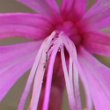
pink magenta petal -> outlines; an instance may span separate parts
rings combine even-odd
[[[97,31],[101,30],[100,31],[103,29],[110,29],[110,16],[106,18],[101,20],[100,22],[97,22],[93,24],[92,23],[88,29],[89,31],[93,30],[94,31],[98,30]]]
[[[85,43],[83,44],[85,44],[85,48],[87,48],[89,52],[94,53],[92,54],[97,54],[105,56],[110,57],[110,36],[109,36],[105,34],[99,33],[95,33],[91,32],[89,33],[88,33],[85,39]]]
[[[40,46],[42,41],[37,41],[39,42],[31,42],[18,44],[7,46],[0,46],[0,53],[1,51],[0,56],[0,68],[3,68],[11,63],[10,60],[11,58],[11,61],[14,61],[18,58],[22,57],[23,55],[27,55],[31,53],[36,50],[38,50],[38,49]]]
[[[4,46],[0,47],[1,48],[1,52],[4,52],[0,54],[0,56],[2,59],[0,61],[0,75],[2,79],[0,81],[0,86],[1,84],[0,89],[1,94],[0,96],[0,100],[2,100],[7,93],[17,80],[28,70],[29,70],[32,65],[34,59],[34,55],[35,55],[40,45],[40,43],[39,45],[40,41],[38,44],[34,42],[30,42],[32,43],[17,44],[14,46]],[[7,84],[8,86],[7,87],[6,89],[5,85]],[[9,86],[8,84],[10,84]],[[10,56],[7,56],[8,55]],[[22,69],[19,69],[20,68]]]
[[[69,11],[73,8],[74,4],[74,0],[67,0],[69,1],[65,0],[62,0],[62,7],[61,5],[62,10],[66,11],[64,10]]]
[[[88,53],[85,49],[81,48],[80,51],[80,56],[78,57],[80,65],[80,68],[82,68],[82,73],[84,77],[85,75],[86,80],[88,81],[90,93],[92,97],[94,105],[96,110],[105,110],[103,109],[108,110],[106,109],[110,108],[110,103],[109,105],[110,99],[110,88],[109,90],[110,86],[110,82],[109,78],[110,76],[109,72],[110,74],[110,69],[96,60],[93,56]]]
[[[39,61],[40,61],[43,48],[43,45],[42,45],[38,52],[37,56],[36,57],[33,65],[28,79],[26,85],[26,86],[23,93],[18,106],[18,110],[24,110],[24,105],[25,107],[26,100],[28,96],[33,82],[35,75],[36,70],[38,67]]]
[[[97,0],[96,2],[88,11],[84,16],[83,18],[89,21],[89,23],[93,24],[97,22],[101,22],[99,21],[105,18],[110,16],[110,12],[109,14],[110,10],[110,1],[108,0]]]
[[[24,38],[30,39],[34,39],[38,37],[36,36],[42,36],[42,33],[41,35],[42,31],[41,30],[37,30],[36,28],[24,26],[16,25],[18,26],[14,25],[8,25],[4,26],[1,26],[0,29],[0,37],[1,39],[6,38],[18,36],[22,37],[20,36],[24,36]],[[38,33],[40,34],[37,34]]]
[[[58,13],[60,12],[59,7],[57,1],[58,0],[45,0],[48,4],[53,10],[54,11]]]
[[[50,0],[52,1],[48,0],[16,0],[26,5],[37,12],[47,15],[45,14],[49,14],[53,12],[53,14],[55,10],[56,11],[58,12],[59,11],[58,6],[55,0]]]
[[[46,0],[16,0],[24,4],[29,7],[35,11],[40,13],[45,14],[50,12],[49,9],[48,4],[44,1]]]
[[[46,82],[47,80],[46,85],[45,93],[43,106],[43,110],[48,110],[49,106],[49,102],[51,90],[51,86],[52,82],[53,71],[55,60],[58,50],[59,47],[56,47],[55,50],[54,49],[50,57],[49,65],[47,74],[47,78]]]
[[[78,14],[81,16],[85,13],[87,6],[87,0],[62,0],[62,7],[61,5],[62,10],[67,11],[71,11],[72,13],[73,10]]]
[[[102,55],[100,56],[110,57],[110,46],[105,45],[101,44],[94,43],[90,43],[88,48],[86,49],[93,54]]]
[[[11,14],[0,14],[0,39],[3,38],[12,37],[16,37],[16,36],[20,37],[24,37],[30,39],[43,39],[40,37],[44,37],[46,29],[49,25],[48,25],[50,21],[47,18],[40,15],[34,14],[28,14],[18,13],[15,13]],[[25,19],[26,18],[28,19]]]
[[[15,25],[13,24],[18,25],[20,24],[21,25],[26,25],[31,27],[35,27],[44,28],[43,26],[46,26],[50,23],[48,18],[46,16],[39,14],[25,13],[7,13],[3,14],[0,14],[0,25],[6,25],[11,24]],[[26,18],[28,19],[25,19]]]
[[[16,82],[20,77],[24,75],[26,71],[28,71],[31,67],[34,60],[35,54],[36,54],[34,51],[34,54],[28,55],[24,57],[20,58],[17,58],[16,61],[15,61],[12,63],[10,58],[11,65],[8,66],[0,70],[0,99],[1,101],[11,88]]]
[[[73,0],[74,2],[74,8],[77,13],[82,16],[83,15],[85,14],[87,6],[87,0]]]

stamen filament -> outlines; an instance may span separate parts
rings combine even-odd
[[[74,100],[74,95],[73,90],[71,86],[69,78],[67,69],[66,64],[64,53],[64,51],[62,47],[61,49],[61,54],[62,66],[63,68],[65,81],[67,90],[68,97],[70,106],[70,109],[73,110],[75,109],[75,106],[74,103],[75,105]]]
[[[49,102],[50,97],[49,99],[50,95],[51,89],[52,80],[53,70],[56,56],[58,51],[58,47],[56,47],[53,51],[51,56],[50,57],[49,68],[48,69],[47,78],[46,82],[47,80],[46,85],[46,87],[44,101],[43,106],[43,110],[48,110]]]

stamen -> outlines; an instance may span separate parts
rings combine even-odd
[[[63,47],[62,49],[61,47],[61,52],[62,66],[63,68],[65,81],[67,90],[68,97],[70,106],[70,108],[72,110],[76,109],[75,108],[74,95],[73,90],[71,86],[69,78],[67,69],[66,64],[64,53]]]
[[[74,68],[73,66],[74,70],[73,68],[74,72],[74,76],[75,80],[74,84],[75,88],[74,86],[75,92],[75,97],[76,95],[75,99],[79,98],[78,99],[78,102],[77,99],[75,104],[77,108],[75,109],[82,110],[81,105],[81,101],[79,93],[79,86],[78,73],[77,66],[76,68],[77,62],[77,56],[74,44],[73,43],[64,33],[61,33],[60,36],[61,37],[64,44],[66,48],[68,53],[69,53],[70,57],[71,58],[74,65],[73,64]]]
[[[80,89],[79,84],[79,76],[77,68],[75,64],[73,66],[74,70],[73,68],[74,72],[74,86],[75,94],[76,102],[77,110],[82,110],[81,101],[80,95],[80,91],[79,87]]]
[[[71,56],[69,59],[69,77],[72,84],[73,82],[73,66]]]
[[[53,71],[55,60],[58,50],[59,47],[56,47],[53,51],[51,57],[50,56],[50,61],[47,75],[47,81],[46,79],[47,83],[46,81],[46,87],[44,101],[43,106],[43,110],[48,110],[49,102],[50,97],[49,99],[50,95],[51,88],[52,80]]]
[[[36,110],[38,105],[39,97],[40,99],[40,94],[42,86],[42,83],[45,71],[44,66],[46,60],[46,56],[44,50],[42,53],[41,60],[38,66],[38,68],[36,72],[34,83],[33,89],[33,93],[30,107],[31,109],[32,110]]]
[[[43,79],[45,72],[46,68],[45,70],[44,65],[46,64],[47,52],[49,49],[51,45],[51,42],[54,37],[56,33],[54,31],[45,41],[43,47],[42,56],[41,54],[41,59],[38,66],[35,77],[33,89],[32,98],[29,108],[29,109],[34,110],[36,110],[37,109],[40,96],[42,85]]]

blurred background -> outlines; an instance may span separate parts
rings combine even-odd
[[[0,104],[0,110],[17,110],[17,103],[19,102],[19,98],[21,95],[26,82],[26,80],[28,76],[29,71],[24,77],[20,79],[10,91],[5,98]],[[0,13],[16,12],[33,12],[32,10],[21,4],[17,2],[15,1],[17,0],[0,0]],[[25,40],[23,39],[15,38],[13,39],[7,39],[0,41],[0,45],[5,45],[13,43],[23,42]],[[68,104],[66,96],[66,92],[65,91],[64,96],[63,109],[61,110],[69,110],[68,108]],[[100,61],[109,66],[110,65],[109,61],[110,63],[110,60],[106,58],[101,57],[97,57]],[[83,105],[85,108],[85,102],[83,88],[81,85],[82,90],[81,88],[82,93],[81,91]],[[95,1],[96,0],[94,0],[89,0],[88,7],[89,9],[90,7]]]

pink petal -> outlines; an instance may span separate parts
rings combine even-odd
[[[0,14],[0,25],[9,24],[13,24],[20,25],[18,24],[30,26],[36,27],[43,28],[45,28],[43,26],[46,26],[48,25],[49,21],[50,20],[46,17],[40,14],[36,14],[26,13],[6,13],[4,14]],[[8,16],[8,20],[7,18]],[[42,27],[41,25],[42,25],[43,25]],[[26,18],[28,19],[25,19]]]
[[[83,15],[84,15],[87,8],[87,2],[89,1],[85,0],[73,0],[74,2],[74,8],[77,13],[82,16]]]
[[[31,42],[18,44],[7,46],[0,46],[0,53],[1,51],[0,56],[0,68],[2,68],[10,64],[10,58],[12,62],[13,61],[14,61],[18,58],[22,57],[23,55],[27,55],[31,53],[39,48],[41,44],[41,41],[37,41],[39,42]]]
[[[73,8],[74,4],[74,0],[62,0],[62,7],[61,5],[62,10],[63,10],[66,11],[64,10],[69,11]]]
[[[110,46],[106,46],[106,45],[94,43],[90,43],[88,48],[86,49],[93,54],[102,55],[100,56],[110,57]]]
[[[75,11],[77,14],[82,16],[85,12],[87,7],[87,0],[62,0],[62,8],[61,6],[62,10],[67,11]]]
[[[52,11],[54,14],[54,11],[57,12],[59,11],[59,8],[56,2],[56,0],[16,0],[26,5],[31,8],[37,12],[41,13],[47,15],[45,14],[50,14],[51,13],[52,15]]]
[[[60,12],[59,7],[57,1],[58,0],[45,0],[48,4],[53,10],[54,11],[58,13]]]
[[[89,23],[93,24],[97,22],[100,22],[100,20],[105,19],[105,18],[110,16],[110,12],[109,14],[110,10],[110,1],[108,0],[97,0],[96,2],[88,11],[84,16],[83,18],[87,20],[88,20]]]
[[[96,110],[108,110],[106,109],[110,108],[110,102],[109,104],[110,100],[110,88],[109,90],[110,86],[110,79],[109,81],[110,75],[110,69],[96,60],[93,56],[88,53],[85,49],[81,48],[80,53],[80,55],[78,57],[80,65],[80,69],[82,69],[82,73],[80,73],[84,75],[82,76],[85,77],[88,83],[89,87],[88,89],[90,90],[90,94],[92,97],[94,105]]]
[[[12,53],[13,50],[9,50],[7,53],[6,50],[9,48],[7,47],[5,48],[6,47],[2,48],[2,50],[4,49],[5,51],[3,54],[4,59],[3,59],[4,61],[4,62],[2,62],[1,64],[0,62],[1,66],[3,64],[4,66],[0,70],[0,78],[1,76],[0,83],[0,100],[2,100],[7,93],[20,77],[24,75],[25,72],[31,68],[33,61],[35,57],[35,55],[39,46],[40,45],[36,45],[34,42],[32,47],[32,43],[29,43],[25,44],[24,45],[22,44],[17,45],[14,47],[15,46],[10,46],[9,49],[14,49],[14,53],[13,51]],[[17,47],[21,46],[19,47],[24,46],[23,49],[21,49]],[[11,53],[9,57],[7,56],[9,52]],[[8,57],[7,61],[6,58],[6,57]],[[25,49],[24,53],[23,50],[24,49]],[[3,63],[6,62],[6,64],[5,66],[5,64],[5,63]],[[30,49],[29,47],[30,45]],[[27,53],[26,51],[27,49]],[[13,56],[14,55],[16,56]],[[19,69],[20,68],[22,69]]]
[[[88,29],[89,31],[94,30],[94,31],[98,30],[99,31],[100,30],[101,32],[101,29],[107,29],[108,28],[109,30],[110,26],[110,17],[106,17],[108,18],[103,19],[99,22],[97,22],[88,26],[90,26]]]
[[[88,49],[88,51],[94,54],[97,54],[105,56],[110,57],[110,36],[100,33],[90,33],[92,32],[88,33],[86,37],[85,36],[85,40],[84,44],[86,49]]]
[[[45,30],[46,32],[48,25],[49,27],[49,22],[50,22],[47,18],[40,15],[34,14],[28,14],[18,13],[15,13],[11,14],[0,14],[0,38],[15,37],[15,36],[28,38],[29,39],[41,39],[42,36],[43,38],[45,34]]]
[[[26,85],[26,86],[23,93],[21,98],[20,99],[19,105],[18,106],[18,110],[24,110],[24,107],[28,96],[33,82],[35,75],[35,73],[39,63],[40,63],[40,60],[42,52],[43,47],[42,45],[38,52],[33,65],[28,79]]]
[[[8,92],[20,77],[24,75],[24,73],[30,69],[32,65],[34,58],[33,60],[34,56],[31,55],[31,56],[26,57],[23,59],[19,59],[18,57],[18,61],[17,59],[16,64],[15,62],[9,66],[4,68],[0,70],[0,78],[1,76],[0,83],[0,100],[2,100]],[[29,60],[26,59],[28,58]],[[30,57],[30,60],[29,58]]]

